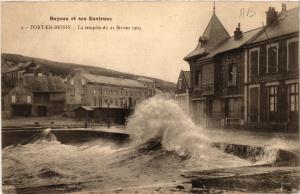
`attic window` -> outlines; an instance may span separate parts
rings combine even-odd
[[[206,36],[201,36],[199,39],[199,41],[201,45],[201,47],[205,46],[205,44],[206,44],[208,39],[207,38]]]

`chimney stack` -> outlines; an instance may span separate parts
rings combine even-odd
[[[282,3],[282,12],[281,10],[282,14],[284,12],[286,12],[286,4],[284,3]]]
[[[240,23],[238,23],[238,26],[234,32],[234,40],[240,39],[243,35],[243,33],[240,28]]]
[[[278,13],[275,9],[274,7],[269,7],[268,11],[266,13],[266,20],[267,26],[268,26],[272,24],[277,20]]]

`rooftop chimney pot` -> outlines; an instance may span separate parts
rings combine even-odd
[[[238,27],[236,27],[236,30],[234,32],[234,40],[240,39],[243,35],[243,33],[240,28],[240,23],[238,23]]]
[[[278,12],[276,11],[274,7],[269,7],[268,11],[266,13],[266,20],[267,26],[268,26],[272,24],[276,21],[278,16]]]

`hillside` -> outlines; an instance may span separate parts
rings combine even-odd
[[[136,75],[128,73],[121,72],[109,69],[89,65],[85,65],[69,63],[65,63],[53,61],[37,58],[19,55],[18,54],[2,53],[1,56],[1,61],[4,62],[8,61],[13,62],[24,62],[31,61],[38,65],[40,65],[44,68],[45,68],[57,75],[59,75],[64,78],[68,75],[71,70],[79,68],[83,68],[87,71],[93,74],[100,75],[112,76],[117,77],[131,79],[137,79],[141,77],[153,80],[156,84],[157,88],[161,90],[166,92],[169,91],[174,91],[175,87],[174,83],[155,78],[143,76]]]

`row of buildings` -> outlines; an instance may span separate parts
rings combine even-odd
[[[100,122],[107,120],[107,113],[117,122],[124,122],[125,116],[129,114],[138,103],[155,95],[156,91],[156,83],[151,79],[140,77],[136,79],[129,79],[117,77],[91,74],[83,70],[74,70],[65,78],[55,75],[32,62],[25,62],[17,63],[6,61],[2,61],[2,114],[3,118],[7,118],[19,116],[47,116],[64,112],[69,116],[76,116],[83,119],[93,119]]]
[[[218,18],[214,10],[213,14],[207,27],[199,40],[197,47],[183,59],[189,64],[190,71],[182,71],[179,77],[175,94],[175,98],[179,103],[193,118],[198,123],[207,127],[241,127],[278,130],[296,130],[299,126],[299,59],[298,55],[299,39],[299,22],[298,17],[299,9],[295,8],[287,10],[284,3],[280,14],[274,8],[270,7],[266,12],[266,25],[262,27],[245,32],[242,31],[239,23],[231,37]]]

